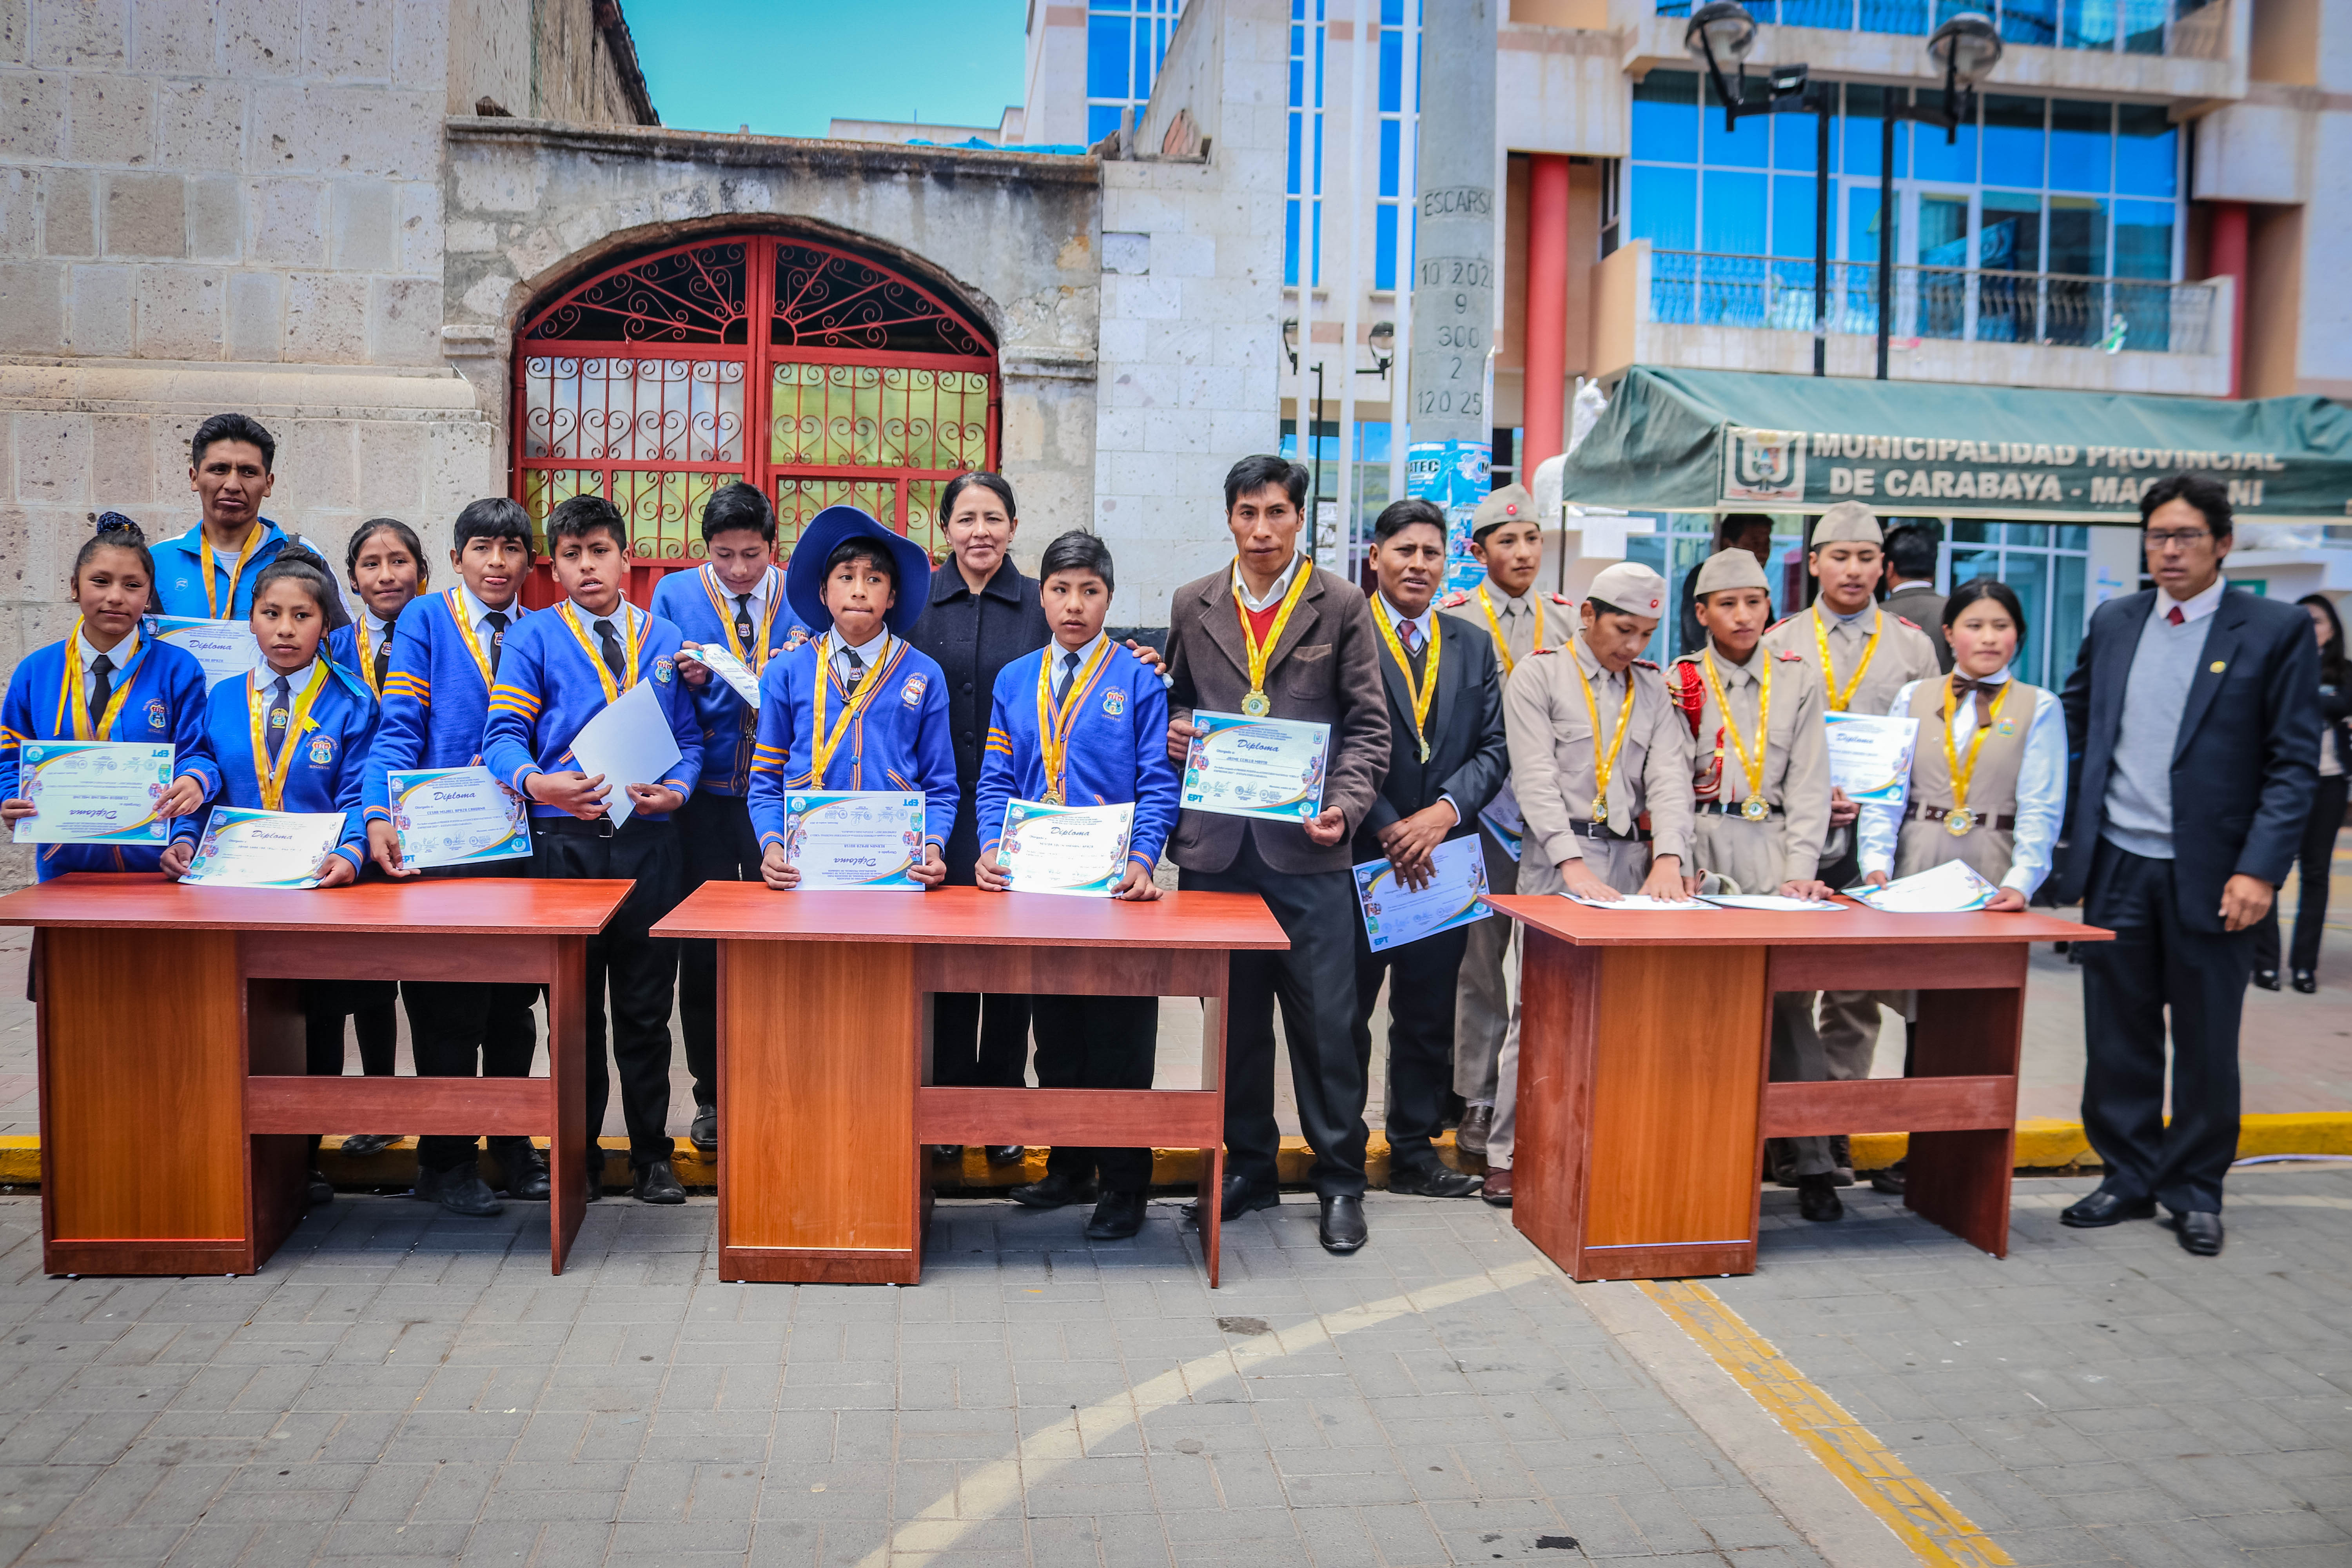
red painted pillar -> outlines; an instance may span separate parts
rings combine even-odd
[[[2247,205],[2240,202],[2209,203],[2208,275],[2233,279],[2231,317],[2228,325],[2230,350],[2230,397],[2237,398],[2242,395],[2249,252],[2249,216]]]
[[[1537,155],[1530,162],[1523,385],[1524,453],[1518,465],[1522,483],[1531,483],[1537,465],[1563,450],[1563,435],[1570,187],[1570,160],[1564,155]]]

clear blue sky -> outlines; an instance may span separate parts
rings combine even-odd
[[[833,117],[994,127],[1004,107],[1024,100],[1025,0],[622,0],[656,112],[672,128],[733,132],[747,123],[754,134],[824,136]]]

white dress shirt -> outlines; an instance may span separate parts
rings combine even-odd
[[[755,627],[763,617],[772,584],[777,574],[772,566],[761,572],[754,586],[741,593],[748,593],[751,601],[750,615]],[[708,574],[711,588],[719,595],[731,616],[736,601],[742,595],[727,584],[715,564],[706,563],[703,569]]]
[[[854,691],[857,679],[862,679],[863,673],[887,658],[891,635],[887,626],[864,644],[849,645],[843,639],[836,626],[830,634],[834,639],[831,658],[834,669]],[[855,652],[861,662],[857,674],[854,677],[848,672],[844,654]]]
[[[494,612],[461,581],[458,586],[459,597],[470,626],[487,652],[492,631],[487,617]],[[523,613],[519,595],[497,613],[506,616],[507,629],[511,630]]]
[[[93,664],[102,654],[110,659],[110,679],[119,676],[138,653],[140,641],[138,627],[135,621],[132,629],[110,648],[96,647],[88,638],[86,628],[77,631],[75,640],[77,657],[80,666],[86,689],[94,678]]]
[[[2170,610],[2177,605],[2181,610],[2184,624],[2191,624],[2215,613],[2228,584],[2219,576],[2208,587],[2187,600],[2177,600],[2159,586],[2151,613],[2153,619],[2168,619]]]
[[[1289,565],[1276,580],[1268,591],[1263,595],[1254,595],[1249,591],[1237,562],[1234,569],[1234,592],[1243,607],[1253,612],[1262,611],[1269,605],[1278,603],[1286,595],[1297,574],[1304,566],[1306,559],[1303,554],[1295,554]]]
[[[2000,885],[2016,889],[2030,899],[2051,870],[2053,845],[2063,820],[2066,794],[2067,741],[2063,711],[2056,693],[2040,689],[2030,723],[2017,776],[2011,864]],[[1875,801],[1864,803],[1856,825],[1861,875],[1880,871],[1892,876],[1898,835],[1909,802],[1901,805]],[[1977,703],[1972,700],[1958,703],[1949,726],[1954,751],[1962,752],[1977,728]],[[1901,687],[1889,711],[1898,715],[1908,713],[1918,681]],[[1999,684],[2012,679],[2006,666],[1987,679]],[[1923,725],[1919,747],[1937,743]]]

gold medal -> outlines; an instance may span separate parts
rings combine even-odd
[[[2005,681],[1985,712],[1984,721],[1976,728],[1964,762],[1953,742],[1951,731],[1956,710],[1952,676],[1945,677],[1944,700],[1941,708],[1944,746],[1954,805],[1944,819],[1947,832],[1957,837],[1967,835],[1979,819],[1966,805],[1979,755],[2015,681]]]
[[[1432,751],[1425,733],[1436,688],[1442,652],[1442,634],[1429,637],[1427,665],[1422,680],[1417,682],[1389,615],[1390,606],[1382,596],[1374,595],[1375,626],[1403,678],[1412,704],[1412,719],[1421,763],[1427,763]]]
[[[1832,660],[1827,627],[1817,604],[1811,610],[1828,704],[1832,711],[1844,712],[1855,696],[1873,658],[1883,628],[1884,617],[1883,609],[1874,613],[1874,629],[1866,639],[1863,655],[1841,693]]]
[[[1769,816],[1769,806],[1759,797],[1751,795],[1741,804],[1741,814],[1747,820],[1761,822]]]
[[[1955,837],[1966,836],[1975,825],[1974,815],[1966,807],[1958,807],[1948,812],[1945,817],[1946,831]]]
[[[1597,701],[1589,678],[1583,670],[1572,640],[1568,646],[1570,666],[1577,675],[1586,704],[1592,732],[1596,784],[1592,812],[1594,822],[1606,824],[1608,817],[1608,788],[1617,761],[1628,733],[1635,700],[1635,690],[1631,670],[1625,671],[1626,693],[1618,717],[1614,736],[1605,753],[1600,743],[1601,727]]]
[[[1249,717],[1263,718],[1270,714],[1271,701],[1263,691],[1255,689],[1245,695],[1241,704],[1242,711]]]
[[[295,696],[287,720],[288,731],[274,767],[269,761],[265,728],[269,714],[267,695],[269,683],[262,680],[263,670],[257,669],[247,677],[252,759],[263,809],[273,812],[281,811],[284,794],[301,735],[311,724],[310,710],[325,686],[328,678],[327,660],[315,658],[312,675],[300,693]]]
[[[1720,779],[1723,744],[1727,739],[1741,767],[1747,790],[1740,814],[1749,821],[1763,821],[1769,814],[1769,804],[1762,798],[1767,753],[1771,669],[1769,656],[1765,656],[1758,673],[1759,692],[1755,749],[1751,755],[1733,717],[1710,648],[1702,655],[1702,669],[1717,708],[1720,725],[1716,753],[1717,777]]]
[[[834,634],[829,631],[817,641],[813,705],[812,766],[809,776],[814,788],[823,789],[830,763],[851,728],[871,699],[885,668],[896,661],[889,658],[890,642],[886,632],[882,654],[866,665],[856,689],[849,692],[839,720],[829,728],[826,721],[827,695],[834,679],[832,655],[835,645]]]
[[[1073,675],[1066,699],[1057,708],[1053,700],[1051,686],[1055,645],[1052,645],[1040,656],[1036,711],[1047,803],[1059,805],[1066,802],[1066,771],[1069,743],[1077,716],[1109,656],[1111,645],[1108,637],[1098,639],[1090,659]]]
[[[1314,572],[1311,564],[1301,559],[1294,561],[1292,584],[1262,644],[1255,637],[1249,613],[1242,603],[1243,585],[1237,560],[1234,568],[1233,591],[1245,650],[1251,689],[1241,703],[1243,713],[1255,719],[1270,715],[1271,702],[1265,690],[1268,664],[1292,615],[1303,598]]]

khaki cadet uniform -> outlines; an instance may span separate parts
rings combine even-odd
[[[1686,873],[1720,875],[1743,893],[1775,893],[1784,882],[1813,879],[1828,825],[1831,790],[1822,686],[1795,653],[1767,653],[1759,647],[1744,666],[1719,655],[1711,661],[1741,743],[1735,746],[1709,681],[1706,650],[1677,659],[1667,684],[1687,725],[1695,804],[1694,856]],[[1774,995],[1769,1077],[1774,1081],[1821,1081],[1830,1077],[1813,1020],[1811,993],[1790,992]],[[1696,595],[1741,587],[1769,588],[1760,565],[1750,552],[1730,549],[1709,559],[1696,574]],[[1800,1175],[1828,1173],[1836,1169],[1826,1135],[1775,1140],[1773,1164]],[[1770,686],[1757,797],[1767,803],[1769,816],[1751,820],[1741,808],[1750,796],[1748,773],[1739,752],[1754,761],[1767,674]]]
[[[1949,733],[1944,710],[1945,681],[1921,681],[1915,687],[1906,711],[1918,719],[1920,741],[1916,750],[1905,819],[1898,832],[1893,876],[1907,877],[1952,860],[1960,859],[1997,886],[2009,873],[2012,861],[2018,780],[2032,724],[2043,693],[2039,688],[2011,679],[1999,717],[1977,754],[1969,780],[1968,808],[1975,823],[1966,835],[1952,835],[1945,822],[1954,806],[1950,766],[1938,737]]]
[[[1515,1025],[1519,926],[1517,921],[1494,918],[1470,925],[1456,988],[1453,1088],[1470,1108],[1494,1105],[1498,1062]],[[1559,647],[1571,637],[1580,621],[1574,600],[1533,590],[1518,597],[1507,596],[1490,580],[1481,584],[1487,597],[1482,605],[1476,590],[1457,592],[1438,601],[1439,610],[1460,618],[1493,640],[1506,685],[1517,666],[1538,650]],[[1534,516],[1534,497],[1516,483],[1488,495],[1473,516],[1474,540],[1508,522]],[[1478,829],[1490,889],[1505,896],[1517,891],[1517,864],[1482,818]],[[1463,1143],[1468,1152],[1483,1153],[1484,1137],[1472,1137],[1476,1118],[1466,1118]],[[1507,779],[1499,804],[1510,805],[1512,798]]]
[[[1687,731],[1655,666],[1640,660],[1620,676],[1600,665],[1580,635],[1567,648],[1533,655],[1518,666],[1505,692],[1505,710],[1513,782],[1526,827],[1517,885],[1522,895],[1555,894],[1566,890],[1559,864],[1580,858],[1587,869],[1619,892],[1638,893],[1656,856],[1676,855],[1686,868],[1692,860],[1692,794]],[[1663,580],[1645,567],[1622,562],[1600,574],[1591,595],[1634,614],[1660,616],[1666,593]],[[1517,1056],[1515,1029],[1498,1061],[1496,1110],[1486,1159],[1491,1167],[1508,1168],[1514,1142]],[[1611,776],[1604,820],[1594,821],[1597,755],[1614,743],[1629,683],[1634,699]],[[1576,671],[1589,680],[1601,725],[1599,742]]]
[[[1842,710],[1860,714],[1886,715],[1901,688],[1911,681],[1940,678],[1941,670],[1928,633],[1877,605],[1843,619],[1818,605],[1777,623],[1763,637],[1760,648],[1769,654],[1798,653],[1824,695],[1823,710],[1833,707],[1821,667],[1821,630],[1825,632],[1838,692],[1852,691]],[[1875,1050],[1881,993],[1826,992],[1822,994],[1820,1031],[1832,1079],[1868,1078]],[[1849,501],[1829,510],[1812,535],[1815,545],[1844,540],[1880,543],[1879,527],[1868,508]],[[1824,879],[1837,888],[1851,885],[1858,874],[1853,831],[1850,826],[1833,830],[1822,857]]]

